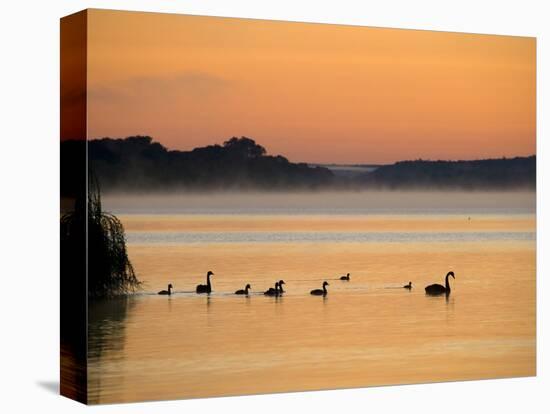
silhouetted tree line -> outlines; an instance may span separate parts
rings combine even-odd
[[[469,161],[403,161],[380,167],[373,171],[353,177],[336,176],[328,168],[290,162],[284,157],[267,155],[266,149],[248,137],[234,137],[219,145],[211,145],[187,151],[169,150],[147,136],[135,136],[122,139],[103,138],[87,142],[89,166],[93,168],[104,190],[142,191],[189,190],[210,190],[215,189],[230,190],[249,189],[272,190],[339,189],[411,189],[420,188],[449,189],[501,189],[534,188],[536,180],[536,156]],[[84,144],[80,141],[68,141],[61,144],[62,162],[70,163],[80,158],[69,155]],[[62,187],[72,188],[72,176],[62,176]]]
[[[320,167],[311,167],[304,163],[291,163],[284,157],[266,155],[266,150],[252,139],[244,137],[234,137],[219,145],[211,145],[187,151],[168,150],[148,136],[136,136],[123,139],[106,138],[88,141],[88,154],[89,160],[105,190],[139,190],[194,189],[198,190],[209,189],[315,189],[330,185],[334,177],[330,170]]]
[[[363,185],[370,188],[401,189],[429,188],[440,189],[457,189],[470,190],[499,189],[503,190],[524,188],[529,189],[534,189],[536,184],[536,156],[522,157],[468,161],[426,161],[422,160],[398,162],[394,164],[380,167],[372,172],[364,174],[359,178]]]

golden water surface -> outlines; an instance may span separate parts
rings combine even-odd
[[[100,403],[242,394],[535,375],[536,361],[535,314],[535,218],[533,214],[330,215],[184,214],[119,215],[127,231],[129,256],[144,285],[142,292],[127,298],[90,304],[89,351],[89,402]],[[427,297],[424,292],[425,285],[444,282],[444,275],[451,269],[455,274],[450,297]],[[214,271],[212,295],[195,295],[194,286],[204,282],[207,270]],[[281,298],[267,297],[261,293],[280,279],[285,279],[286,293]],[[327,297],[311,297],[309,290],[320,287],[324,279],[329,282]],[[248,298],[232,294],[249,282],[253,286]],[[155,295],[170,282],[175,287],[172,297]],[[349,271],[352,280],[346,282],[336,279]],[[410,281],[414,284],[411,292],[401,287]]]

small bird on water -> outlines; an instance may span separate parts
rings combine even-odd
[[[171,295],[171,291],[173,287],[172,284],[168,284],[168,290],[162,290],[157,293],[160,295]]]
[[[248,292],[250,288],[251,290],[251,285],[249,284],[247,284],[244,289],[237,290],[235,293],[237,295],[248,295]]]
[[[322,287],[322,289],[315,289],[310,292],[311,295],[321,296],[326,296],[328,292],[326,288],[329,284],[327,281],[324,281]]]

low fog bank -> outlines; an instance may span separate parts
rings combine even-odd
[[[106,194],[103,199],[104,208],[116,214],[531,214],[535,212],[536,204],[536,195],[534,191],[481,192],[447,191],[330,191],[325,192],[242,192],[188,193],[182,192],[175,194]]]

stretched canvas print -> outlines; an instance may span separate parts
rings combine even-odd
[[[535,119],[536,42],[534,38],[103,10],[86,10],[61,19],[61,394],[85,403],[96,404],[526,376],[536,375],[536,142]]]

